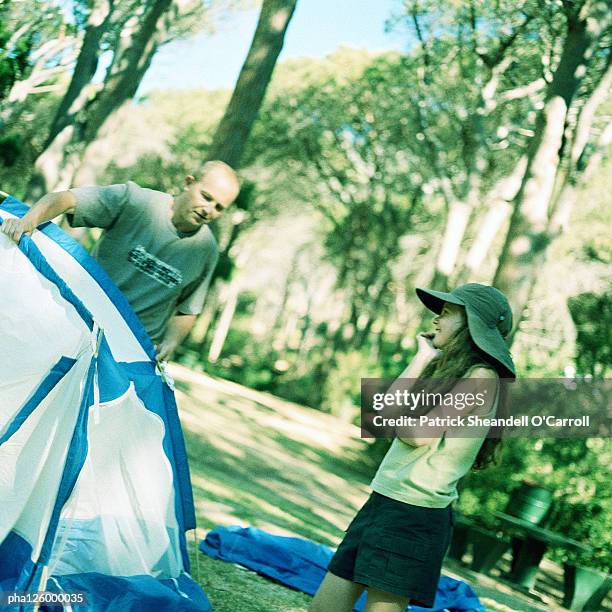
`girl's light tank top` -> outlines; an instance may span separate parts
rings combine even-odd
[[[417,506],[433,508],[445,508],[458,498],[457,483],[470,469],[476,458],[488,431],[488,427],[477,428],[466,424],[453,430],[470,429],[470,437],[447,437],[443,435],[431,444],[413,447],[395,437],[389,450],[383,459],[371,484],[372,489],[376,492],[392,499]],[[499,381],[493,408],[487,414],[479,415],[482,419],[491,418],[496,414],[499,397]]]

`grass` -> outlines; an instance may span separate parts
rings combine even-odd
[[[201,540],[209,529],[219,524],[255,526],[276,534],[303,537],[332,546],[338,544],[348,523],[369,493],[368,485],[378,462],[367,453],[368,442],[359,438],[359,430],[332,417],[229,382],[201,376],[179,366],[173,366],[181,417],[189,458],[198,525],[197,540]],[[201,554],[195,557],[195,544],[191,534],[189,544],[192,574],[204,588],[216,612],[239,612],[306,611],[311,597],[282,586],[232,564],[211,559]]]
[[[177,397],[190,465],[198,525],[197,542],[215,525],[255,526],[275,534],[302,537],[335,547],[351,519],[369,494],[369,483],[380,459],[368,447],[371,442],[360,439],[358,428],[329,415],[220,379],[215,379],[173,364],[171,371],[176,381]],[[203,587],[216,612],[306,612],[311,598],[231,563],[214,560],[198,552],[193,532],[188,535],[192,575]],[[497,612],[542,611],[554,612],[562,609],[549,598],[546,602],[537,602],[492,578],[473,573],[456,564],[445,563],[444,574],[469,581],[488,610]]]

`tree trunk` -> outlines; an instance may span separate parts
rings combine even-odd
[[[101,51],[100,45],[102,37],[109,27],[114,8],[114,1],[101,0],[95,3],[89,13],[84,37],[68,89],[58,107],[51,125],[47,139],[40,154],[50,145],[57,136],[70,122],[70,114],[74,115],[84,104],[85,100],[78,100],[84,89],[91,81],[96,72]]]
[[[445,231],[436,264],[434,275],[430,285],[433,289],[441,291],[447,291],[449,277],[453,273],[463,237],[473,208],[467,202],[456,201],[451,204],[447,219]]]
[[[189,342],[199,347],[201,351],[206,336],[209,328],[212,323],[215,314],[218,301],[219,298],[217,289],[218,285],[213,288],[209,288],[206,298],[206,305],[203,311],[199,314],[193,327],[189,335]]]
[[[208,356],[208,360],[213,363],[217,361],[221,353],[236,309],[239,292],[238,284],[234,283],[229,288],[228,295],[216,328]]]
[[[68,125],[59,132],[43,154],[37,159],[35,172],[28,187],[28,198],[34,199],[49,191],[69,188],[89,144],[93,142],[104,123],[122,104],[133,97],[157,49],[161,18],[171,5],[173,0],[156,0],[146,14],[142,15],[127,44],[122,40],[123,36],[118,37],[118,48],[115,53],[121,56],[113,60],[113,68],[109,73],[103,86],[92,100],[86,104],[78,115],[72,114]]]
[[[493,283],[508,296],[514,315],[513,336],[522,318],[531,294],[537,272],[543,264],[546,250],[551,238],[549,231],[549,207],[559,163],[563,136],[568,110],[585,72],[593,42],[605,26],[606,20],[601,16],[587,20],[587,15],[579,16],[568,16],[567,34],[560,60],[548,89],[545,105],[537,120],[536,135],[531,144],[526,171],[518,194],[513,203],[514,207],[508,231]]]
[[[286,307],[288,302],[293,285],[297,276],[299,259],[303,252],[303,248],[300,248],[294,253],[286,275],[283,287],[283,291],[273,323],[271,332],[273,336],[278,336],[279,338],[282,331]]]
[[[575,192],[577,184],[584,174],[587,163],[584,158],[593,120],[598,107],[607,99],[612,85],[612,57],[608,56],[607,66],[595,88],[581,109],[574,131],[570,153],[569,163],[551,207],[552,213],[551,230],[554,234],[567,228],[572,205],[575,198]],[[603,132],[596,146],[596,151],[601,151],[609,141],[609,126]]]
[[[478,272],[486,259],[493,242],[498,233],[512,212],[512,207],[510,203],[516,196],[521,184],[521,180],[526,168],[527,159],[524,155],[517,163],[512,174],[498,183],[496,187],[489,195],[491,204],[482,224],[477,232],[471,247],[466,257],[465,263],[458,276],[458,281],[462,283],[470,281],[474,275]]]
[[[86,108],[87,116],[86,120],[80,125],[83,140],[87,145],[94,140],[102,126],[111,114],[116,110],[126,101],[132,99],[151,62],[159,43],[159,23],[163,15],[171,6],[173,0],[157,0],[141,22],[139,29],[135,32],[130,45],[115,64],[116,68],[111,74],[104,87],[90,105]]]
[[[297,0],[264,0],[252,43],[226,111],[215,133],[211,147],[208,153],[208,159],[222,160],[235,168],[239,166],[247,140],[262,102],[278,57],[282,48],[286,31],[295,9]]]

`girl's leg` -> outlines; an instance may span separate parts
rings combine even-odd
[[[310,612],[351,612],[352,608],[364,589],[364,585],[357,584],[328,572],[316,593],[309,609]]]
[[[365,612],[404,612],[409,603],[409,598],[404,597],[382,591],[373,587],[369,587],[366,601]]]

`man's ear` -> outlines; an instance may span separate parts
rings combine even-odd
[[[185,186],[187,187],[194,183],[196,179],[195,178],[194,176],[190,175],[189,175],[185,177],[184,182]]]

